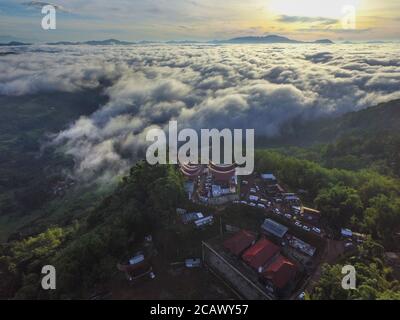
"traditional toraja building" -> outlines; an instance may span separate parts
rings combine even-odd
[[[204,166],[200,164],[192,164],[188,163],[190,164],[180,164],[180,169],[186,178],[193,180],[195,179],[202,174],[204,170]]]
[[[236,176],[236,164],[226,165],[217,165],[211,162],[210,162],[207,168],[201,164],[190,164],[192,163],[185,164],[181,163],[180,168],[181,172],[189,179],[194,179],[199,176],[206,172],[207,172],[213,176],[215,182],[231,182]]]
[[[180,170],[186,178],[185,188],[190,200],[193,197],[201,202],[210,204],[217,205],[236,200],[237,185],[236,164],[224,165],[217,165],[211,162],[207,165],[187,163],[188,164],[180,163]]]
[[[226,165],[217,165],[211,162],[207,166],[199,164],[180,164],[180,170],[188,180],[194,180],[201,175],[206,174],[212,177],[213,183],[229,187],[237,184],[236,168],[236,164]]]
[[[231,183],[236,181],[236,164],[226,165],[217,165],[211,162],[208,166],[209,171],[210,173],[213,177],[215,182],[218,183]]]

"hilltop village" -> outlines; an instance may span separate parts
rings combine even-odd
[[[184,238],[183,242],[176,242],[171,246],[176,246],[177,256],[183,257],[178,261],[172,262],[166,267],[184,274],[192,279],[191,271],[200,270],[207,273],[207,278],[213,277],[228,292],[228,296],[244,299],[304,299],[306,290],[311,290],[319,274],[323,262],[334,263],[344,252],[354,250],[356,246],[364,241],[365,236],[343,228],[340,239],[334,238],[330,231],[323,228],[320,223],[322,212],[304,205],[301,199],[306,190],[289,191],[272,172],[254,173],[250,176],[240,177],[236,175],[235,165],[218,165],[211,162],[207,165],[180,164],[179,169],[184,178],[184,187],[187,199],[186,204],[176,210],[176,215],[172,224],[175,232]],[[133,283],[141,278],[153,279],[159,276],[154,267],[154,253],[151,234],[145,240],[143,248],[127,261],[118,266],[119,270],[125,272],[129,281]]]

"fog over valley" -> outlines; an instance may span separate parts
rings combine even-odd
[[[65,129],[59,132],[51,132],[50,143],[60,148],[75,159],[75,176],[85,180],[96,178],[107,180],[116,175],[123,174],[143,152],[147,130],[156,126],[165,128],[170,120],[177,120],[180,128],[243,128],[254,128],[257,136],[274,136],[287,129],[281,125],[294,118],[312,119],[325,115],[336,115],[358,110],[384,102],[400,98],[400,46],[396,44],[345,44],[323,45],[315,44],[283,45],[156,45],[108,46],[56,46],[38,45],[0,49],[0,94],[15,100],[25,96],[53,94],[63,92],[78,94],[93,90],[100,90],[108,99],[99,99],[97,111],[65,124]]]

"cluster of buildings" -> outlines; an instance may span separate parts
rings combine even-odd
[[[232,197],[227,197],[236,195],[238,182],[237,183],[236,168],[236,164],[226,165],[217,165],[211,162],[207,165],[197,164],[180,164],[180,169],[186,179],[185,186],[185,190],[191,200],[206,204],[210,203],[214,199],[226,197],[227,201],[230,201]]]
[[[247,180],[242,180],[242,188],[243,190],[241,195],[243,200],[242,203],[247,204],[254,207],[257,206],[264,206],[267,202],[269,207],[273,203],[288,207],[294,207],[300,211],[302,204],[300,198],[296,194],[292,193],[287,193],[283,187],[279,184],[276,177],[271,173],[265,173],[260,175],[260,180],[257,184],[254,180],[251,185]],[[268,200],[264,199],[268,196]]]
[[[313,257],[316,251],[316,248],[300,239],[295,236],[288,233],[289,229],[285,226],[271,219],[265,219],[265,220],[261,227],[264,233],[269,236],[275,239],[284,246],[288,245],[293,248],[310,257]]]
[[[314,209],[308,208],[303,205],[300,198],[297,194],[287,192],[278,182],[275,176],[271,173],[264,173],[266,174],[261,174],[259,179],[253,177],[251,183],[247,181],[242,181],[241,196],[242,200],[235,202],[259,208],[264,209],[274,215],[276,215],[278,220],[283,219],[285,220],[296,228],[301,229],[305,232],[310,232],[322,236],[322,230],[318,227],[321,215],[319,211]]]
[[[302,282],[307,276],[311,261],[315,258],[316,248],[290,233],[289,228],[267,217],[261,225],[260,233],[242,229],[226,234],[223,239],[217,238],[203,242],[205,265],[216,273],[225,283],[229,283],[240,296],[249,299],[265,299],[271,299],[282,298],[287,299],[298,290]]]
[[[260,221],[260,237],[254,232],[240,229],[230,233],[230,236],[223,241],[211,240],[203,244],[205,252],[205,264],[215,271],[220,277],[244,297],[249,298],[265,298],[260,292],[261,290],[272,298],[289,298],[312,270],[317,260],[317,249],[314,245],[322,241],[323,235],[322,230],[318,228],[320,216],[320,211],[304,207],[298,195],[294,193],[289,193],[278,182],[277,178],[271,173],[253,175],[240,182],[240,198],[233,203],[257,208],[265,211],[264,221]],[[313,239],[312,245],[300,238],[308,232],[307,240]]]
[[[256,235],[249,231],[241,230],[223,242],[223,246],[231,255],[241,260],[258,274],[259,280],[265,287],[270,292],[278,295],[282,295],[290,288],[297,273],[297,268],[294,262],[283,256],[281,253],[280,247],[276,245],[264,236],[262,236],[257,240]]]
[[[241,205],[247,205],[265,211],[264,221],[260,221],[260,233],[250,231],[237,228],[224,236],[223,239],[211,239],[202,243],[204,265],[211,270],[225,282],[230,284],[235,292],[239,292],[241,296],[247,299],[264,299],[287,298],[291,295],[304,278],[309,267],[315,259],[317,249],[301,239],[302,232],[311,233],[315,236],[322,237],[321,230],[315,226],[319,224],[320,212],[316,210],[304,207],[298,195],[294,193],[289,193],[279,183],[274,174],[268,173],[253,175],[241,180],[239,186],[236,174],[235,165],[217,165],[211,162],[207,165],[180,164],[180,169],[186,179],[185,188],[189,198],[194,202],[210,205],[216,205],[231,202]],[[179,208],[179,214],[184,224],[193,223],[197,227],[213,223],[213,216],[206,217],[200,212],[189,213]],[[225,198],[227,202],[217,202]]]
[[[179,208],[176,210],[183,224],[187,225],[189,224],[193,224],[196,228],[200,228],[204,227],[208,225],[212,225],[214,222],[214,216],[210,215],[208,216],[204,216],[202,212],[189,212],[189,213],[184,209]]]

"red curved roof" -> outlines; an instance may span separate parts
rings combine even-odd
[[[192,178],[196,177],[201,174],[201,172],[203,168],[203,166],[199,164],[180,164],[180,169],[183,174],[188,177]]]
[[[198,171],[201,167],[201,165],[185,164],[180,164],[181,167],[185,169],[185,171],[190,172],[194,172]]]
[[[267,239],[266,238],[262,238],[254,245],[245,251],[243,255],[242,254],[242,259],[252,267],[257,270],[262,267],[273,257],[280,251],[279,247]]]
[[[210,172],[214,177],[217,181],[229,181],[235,174],[236,170],[234,165],[230,166],[217,166],[211,163],[210,162],[209,168]]]
[[[184,167],[181,167],[180,169],[183,174],[187,177],[192,178],[194,178],[200,175],[202,170],[200,167],[197,171],[192,172],[188,172]]]
[[[236,164],[232,164],[226,165],[222,164],[218,165],[213,163],[214,162],[210,162],[209,164],[209,168],[212,170],[223,172],[230,172],[236,168]]]

